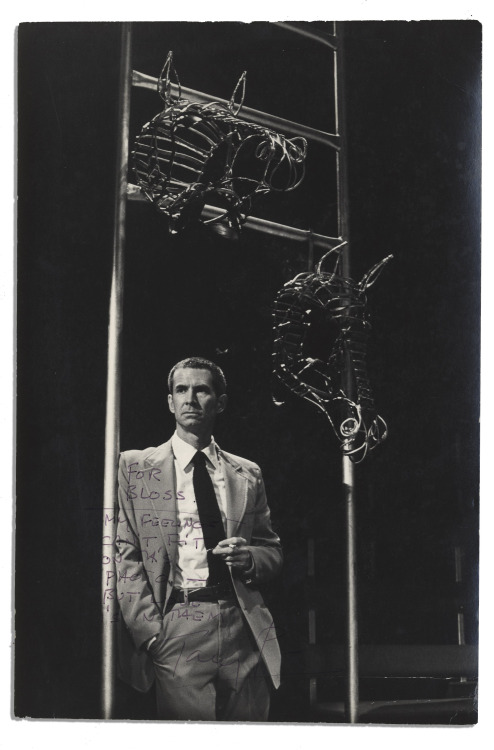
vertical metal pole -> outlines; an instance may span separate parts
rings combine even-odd
[[[350,723],[358,722],[359,696],[358,657],[357,585],[356,566],[355,485],[354,465],[348,456],[343,456],[342,463],[343,491],[346,509],[347,551],[347,682],[347,718]],[[337,174],[339,235],[349,243],[349,211],[346,133],[343,50],[343,28],[341,23],[335,23],[335,35],[337,39],[337,48],[335,54],[336,125],[336,131],[340,137],[341,149],[337,156]],[[342,257],[342,275],[350,278],[350,247],[348,246]],[[352,397],[353,384],[349,380],[346,384],[347,393]]]
[[[116,175],[112,277],[109,309],[105,446],[102,558],[102,675],[101,706],[102,718],[109,719],[113,714],[115,675],[115,652],[114,623],[116,614],[115,585],[115,567],[113,546],[114,528],[113,522],[108,527],[108,517],[114,518],[116,477],[120,438],[120,368],[123,309],[125,225],[126,206],[131,75],[131,23],[122,23],[118,118],[119,124]]]
[[[357,591],[356,560],[355,496],[354,475],[354,466],[349,457],[343,456],[343,487],[346,510],[347,538],[347,653],[347,717],[350,723],[358,722],[359,696],[358,651]]]

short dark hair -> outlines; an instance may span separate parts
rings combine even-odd
[[[173,380],[174,374],[177,369],[189,368],[194,369],[205,369],[211,372],[213,385],[216,396],[222,396],[226,391],[227,386],[224,374],[220,367],[211,361],[200,357],[190,357],[179,362],[172,367],[168,376],[168,389],[171,394],[173,391]]]

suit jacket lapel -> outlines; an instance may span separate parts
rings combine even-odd
[[[244,515],[247,503],[248,483],[247,477],[242,472],[242,467],[234,462],[220,450],[222,460],[225,483],[227,506],[227,537],[235,536]]]
[[[161,520],[166,512],[167,517],[177,518],[176,491],[176,482],[173,453],[171,447],[171,440],[160,446],[145,459],[146,466],[160,470],[159,475],[155,472],[148,483],[151,504],[157,517]],[[173,567],[175,563],[178,545],[170,540],[170,528],[162,526],[160,522],[159,527],[162,539]],[[167,500],[170,490],[172,496]]]

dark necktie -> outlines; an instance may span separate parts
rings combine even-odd
[[[225,539],[225,533],[217,500],[212,481],[206,465],[206,456],[199,450],[192,459],[194,465],[193,476],[193,486],[206,549],[208,553],[207,557],[209,569],[208,585],[213,585],[229,579],[228,569],[224,561],[210,552],[221,540]]]

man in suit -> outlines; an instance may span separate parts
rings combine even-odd
[[[139,690],[148,689],[155,678],[158,719],[259,721],[268,719],[270,687],[279,687],[280,653],[272,618],[257,587],[277,575],[283,562],[280,541],[272,528],[261,471],[256,464],[221,450],[211,436],[215,419],[227,406],[226,383],[222,370],[214,363],[200,358],[189,358],[172,367],[168,381],[168,405],[176,420],[176,431],[170,440],[156,448],[122,452],[119,470],[119,532],[116,539],[117,593],[125,626],[119,637],[119,673]]]

